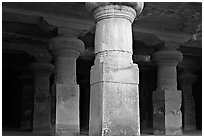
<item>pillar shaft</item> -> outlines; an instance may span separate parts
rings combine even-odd
[[[159,89],[168,90],[166,89],[171,90],[177,90],[177,73],[176,66],[174,65],[162,64],[157,65],[159,66],[158,69],[158,76],[157,74],[158,78],[157,76],[158,80],[157,87]]]
[[[32,63],[30,67],[32,69],[34,77],[34,106],[33,125],[33,131],[37,133],[43,133],[50,134],[51,130],[51,120],[50,118],[51,114],[50,109],[51,111],[50,94],[50,85],[49,78],[54,69],[53,65],[48,63],[39,63],[35,62],[37,63]]]
[[[55,58],[55,74],[53,90],[54,97],[56,93],[56,99],[52,99],[52,101],[57,103],[54,105],[52,102],[53,107],[52,111],[56,115],[52,115],[52,119],[54,130],[55,135],[78,135],[80,130],[79,123],[79,87],[76,82],[76,60],[80,54],[84,51],[84,45],[82,41],[78,39],[74,38],[68,38],[63,36],[59,36],[50,40],[50,44],[49,48],[52,54]]]
[[[107,136],[114,135],[140,135],[139,116],[139,98],[138,91],[139,75],[138,68],[137,64],[133,64],[132,57],[132,30],[131,25],[133,21],[136,16],[136,11],[131,6],[127,6],[119,4],[117,5],[98,5],[93,11],[96,22],[95,43],[95,53],[96,55],[94,65],[91,70],[91,74],[90,83],[91,87],[90,98],[90,112],[89,135],[103,135]]]
[[[179,61],[181,61],[182,57],[182,53],[176,50],[172,49],[165,48],[153,54],[153,61],[155,61],[158,66],[158,73],[157,90],[153,92],[153,133],[156,135],[181,135],[182,133],[182,115],[180,110],[181,106],[181,91],[177,91],[177,74],[176,67]]]
[[[56,68],[55,69],[55,78],[54,82],[57,84],[64,84],[66,83],[71,84],[69,83],[73,84],[76,84],[76,58],[66,57],[59,57],[55,58],[55,64]]]
[[[184,117],[183,119],[184,123],[183,121],[184,127],[183,125],[184,130],[194,130],[196,129],[196,125],[195,110],[195,103],[194,98],[192,92],[192,86],[193,84],[196,80],[196,75],[192,74],[193,73],[189,73],[185,72],[187,73],[182,73],[179,77],[180,86],[182,91],[183,97],[183,117]]]

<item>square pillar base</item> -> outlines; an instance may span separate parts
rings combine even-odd
[[[37,136],[51,136],[52,134],[51,128],[49,127],[45,128],[35,129],[33,129],[33,134]]]
[[[47,93],[35,93],[34,98],[34,107],[33,124],[33,132],[36,133],[46,133],[46,134],[51,132],[51,124],[50,120],[51,114],[50,115],[51,111],[51,98],[49,94],[49,92],[45,92]]]
[[[181,102],[182,98],[181,95],[181,91],[175,90],[157,90],[153,92],[153,134],[156,135],[182,135],[182,114],[180,110],[181,106]]]
[[[138,89],[139,71],[137,65],[133,65],[127,68],[120,68],[108,67],[100,63],[99,66],[93,65],[91,72],[91,81],[90,104],[90,120],[89,135],[108,136],[131,136],[140,135],[139,110],[139,94]]]
[[[195,108],[195,104],[193,96],[185,96],[184,94],[183,99],[184,97],[183,101],[184,99],[183,106],[183,111],[184,111],[183,115],[184,119],[183,118],[184,122],[183,121],[184,127],[183,125],[184,130],[196,130],[196,121]]]
[[[69,86],[69,84],[57,84],[55,85],[56,95],[56,118],[54,131],[55,135],[59,135],[70,136],[79,135],[80,131],[79,122],[79,87],[80,86],[76,85]]]
[[[33,106],[33,97],[31,96],[29,97],[23,97],[21,107],[21,129],[26,130],[32,130],[32,120],[33,108],[32,110]]]

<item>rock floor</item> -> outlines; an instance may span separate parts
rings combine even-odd
[[[19,129],[15,129],[11,130],[2,130],[2,136],[48,136],[48,134],[38,133],[33,133],[30,131],[23,130]],[[183,136],[202,136],[202,130],[192,130],[190,131],[183,131]],[[141,136],[153,136],[152,131],[147,129],[148,130],[144,130],[141,134]],[[88,136],[88,133],[86,132],[84,132],[79,135],[81,136]]]

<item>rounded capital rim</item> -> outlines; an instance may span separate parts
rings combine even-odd
[[[110,5],[122,5],[131,7],[137,12],[137,16],[141,13],[144,7],[144,2],[86,2],[86,6],[89,11],[93,11],[97,8],[101,6]]]
[[[127,19],[132,23],[134,20],[136,16],[136,13],[134,9],[130,7],[122,5],[104,5],[106,6],[101,6],[95,9],[93,13],[94,13],[94,17],[96,21],[103,20],[101,19],[114,18],[123,18]]]
[[[180,51],[176,50],[161,50],[157,52],[152,55],[152,57],[153,61],[157,63],[158,64],[163,63],[167,63],[165,64],[169,63],[173,63],[171,64],[176,63],[176,64],[181,61],[182,61],[183,57],[182,53]]]
[[[54,38],[52,38],[49,42],[49,43],[48,47],[49,51],[61,50],[66,49],[72,49],[77,51],[81,53],[84,53],[82,52],[86,49],[85,48],[83,41],[79,40],[81,39],[74,38],[70,38],[63,36],[58,36]]]

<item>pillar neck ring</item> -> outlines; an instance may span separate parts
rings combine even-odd
[[[104,51],[97,53],[97,54],[95,58],[95,65],[96,63],[97,62],[101,62],[99,63],[103,62],[103,64],[108,64],[110,66],[128,66],[132,65],[132,53],[127,51],[107,50],[108,51]]]
[[[128,19],[132,24],[136,16],[136,12],[132,7],[121,5],[103,5],[105,6],[100,6],[95,9],[93,13],[94,13],[94,17],[96,21],[97,22],[104,19],[113,18],[123,18]]]

